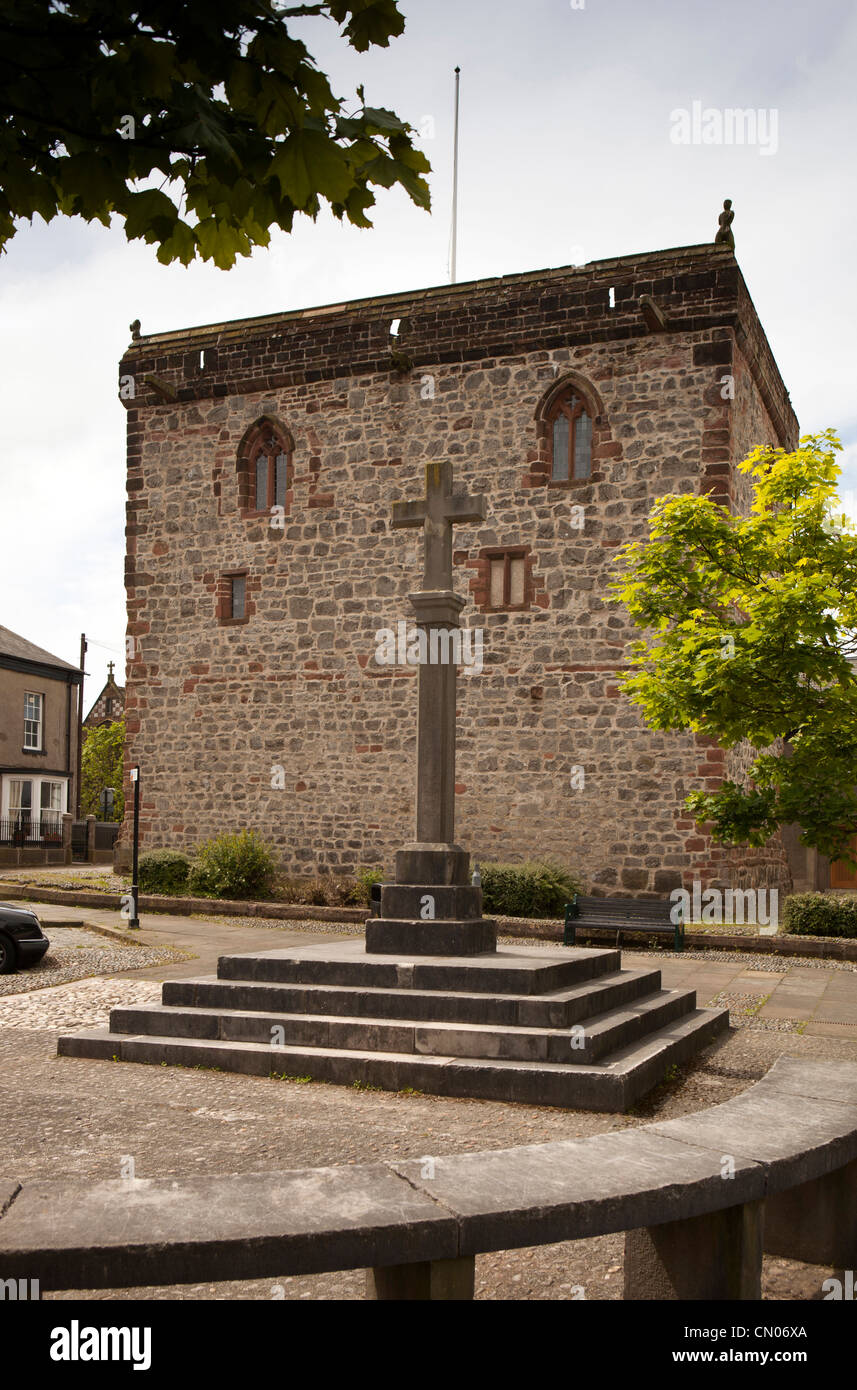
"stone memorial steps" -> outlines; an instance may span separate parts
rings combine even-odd
[[[302,1046],[275,1047],[270,1044],[116,1033],[105,1029],[88,1030],[59,1040],[59,1054],[237,1072],[259,1076],[303,1077],[344,1085],[359,1085],[393,1091],[411,1088],[431,1094],[608,1111],[623,1111],[664,1078],[668,1067],[682,1063],[718,1037],[727,1023],[727,1010],[697,1010],[612,1054],[605,1063],[588,1064],[455,1057]]]
[[[539,995],[578,985],[621,969],[621,952],[615,949],[577,948],[502,947],[478,956],[379,955],[367,953],[360,939],[326,945],[224,956],[218,960],[217,979],[226,980],[332,985],[390,989],[398,987],[410,990],[446,990],[456,992]]]
[[[213,977],[165,982],[162,996],[165,1005],[311,1015],[407,1019],[428,1022],[443,1021],[493,1025],[563,1028],[660,990],[661,982],[659,970],[618,970],[582,986],[551,992],[548,996],[471,994],[449,990],[405,990],[317,985],[278,985],[249,981],[223,981]]]
[[[694,991],[662,989],[658,970],[622,970],[617,950],[510,948],[470,959],[366,957],[361,940],[220,959],[217,978],[166,982],[161,1005],[128,1006],[112,1010],[109,1029],[93,1029],[58,1039],[60,1055],[230,1070],[254,1075],[307,1076],[319,1081],[468,1097],[613,1111],[625,1109],[665,1077],[668,1067],[686,1061],[728,1027],[728,1010],[696,1008]]]
[[[163,1005],[159,1007],[144,1005],[115,1008],[110,1015],[112,1033],[180,1037],[270,1044],[277,1028],[277,1045],[289,1045],[482,1058],[591,1062],[694,1010],[694,991],[662,991],[637,1001],[633,1010],[614,1011],[593,1017],[575,1034],[564,1028],[499,1027],[476,1023],[416,1023],[405,1016],[368,1020],[359,1016],[331,1018],[313,1014],[253,1012],[236,1009],[202,1010]]]

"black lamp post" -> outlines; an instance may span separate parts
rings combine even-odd
[[[128,925],[132,929],[139,929],[138,900],[139,896],[138,881],[139,827],[140,787],[139,772],[139,764],[131,769],[130,776],[134,786],[133,831],[133,856],[131,892],[132,900],[132,915]]]

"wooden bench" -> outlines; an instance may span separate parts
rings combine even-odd
[[[564,944],[574,946],[578,929],[615,932],[615,945],[619,946],[623,932],[629,931],[652,935],[668,935],[672,937],[675,951],[684,950],[684,923],[682,919],[682,904],[668,899],[630,899],[577,895],[565,908]]]
[[[689,1116],[579,1139],[488,1152],[283,1172],[127,1180],[0,1179],[0,1279],[39,1279],[42,1291],[117,1288],[267,1278],[367,1267],[367,1297],[383,1299],[472,1299],[475,1255],[625,1231],[625,1297],[631,1299],[759,1299],[763,1251],[841,1270],[857,1268],[857,1064],[783,1058],[759,1082],[732,1100]]]

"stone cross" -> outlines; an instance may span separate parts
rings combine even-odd
[[[114,667],[115,663],[111,660],[112,661],[108,661],[108,677],[112,679]]]
[[[472,497],[452,493],[452,466],[449,461],[426,464],[426,493],[424,499],[405,502],[394,502],[392,526],[396,528],[422,526],[424,530],[424,560],[423,591],[452,591],[452,526],[458,523],[484,521],[486,512],[484,494]]]
[[[461,883],[468,855],[454,845],[456,688],[457,669],[447,644],[441,647],[448,660],[418,666],[418,699],[416,840],[397,855],[397,882]],[[469,496],[452,493],[452,464],[447,461],[426,464],[426,487],[424,499],[393,503],[392,527],[422,527],[424,532],[423,588],[410,596],[417,626],[425,630],[427,651],[432,649],[431,629],[457,630],[464,601],[452,589],[452,529],[455,524],[484,521],[486,513],[485,495]]]

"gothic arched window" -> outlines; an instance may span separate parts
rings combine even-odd
[[[245,513],[270,513],[273,506],[282,507],[288,512],[292,485],[294,444],[290,433],[269,417],[263,417],[251,427],[245,435],[238,452],[239,498],[240,504]]]
[[[552,403],[547,419],[549,434],[551,465],[551,481],[562,482],[587,479],[591,476],[593,419],[586,402],[576,388],[570,388],[558,395]]]
[[[275,505],[285,507],[289,482],[291,451],[273,430],[262,434],[254,448],[251,460],[251,476],[253,503],[257,511],[269,511]]]

